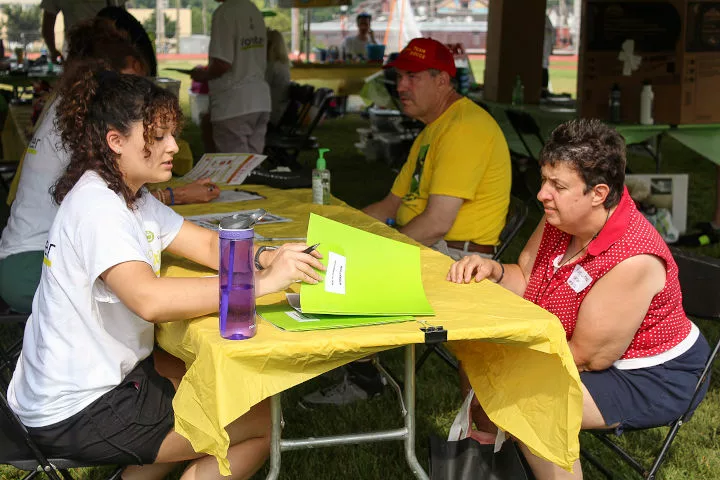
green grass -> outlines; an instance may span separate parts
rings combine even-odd
[[[380,444],[340,447],[289,452],[282,455],[282,479],[404,480],[414,478],[405,463],[401,442],[388,442]],[[391,186],[395,173],[386,165],[379,163],[367,163],[362,155],[352,146],[357,137],[356,128],[366,126],[367,122],[356,115],[349,115],[342,119],[327,121],[317,128],[317,136],[322,146],[332,148],[327,160],[332,173],[332,192],[358,209],[383,197]],[[393,392],[388,389],[381,397],[345,408],[328,408],[310,412],[299,409],[296,405],[302,395],[326,384],[320,377],[288,391],[283,397],[286,438],[337,434],[354,430],[399,428],[402,424],[399,407]],[[668,480],[711,479],[720,477],[720,368],[716,368],[710,391],[691,421],[683,427],[658,478]],[[432,432],[446,434],[461,400],[456,374],[433,354],[417,376],[417,437],[418,459],[427,468],[427,437]],[[675,141],[668,139],[662,143],[664,162],[663,171],[690,173],[689,212],[688,224],[712,218],[715,190],[713,164],[691,152]],[[626,434],[620,440],[635,454],[649,461],[654,451],[652,447],[661,441],[667,429],[656,429],[651,431]],[[540,218],[539,210],[531,210],[530,217],[509,250],[505,261],[514,260]],[[581,443],[612,466],[618,468],[618,478],[635,478],[587,435],[582,434]],[[654,162],[647,157],[631,156],[630,166],[634,173],[653,173]],[[382,354],[383,361],[393,372],[402,373],[402,349]],[[189,122],[183,135],[190,141],[196,156],[202,151],[197,128]],[[720,337],[720,328],[699,321],[699,326],[711,342]],[[91,480],[100,479],[105,469],[83,469],[75,473],[81,478]],[[10,467],[0,466],[0,479],[15,480],[22,476]],[[700,253],[720,258],[720,244],[696,249]],[[598,480],[602,478],[591,467],[585,466],[585,479]],[[300,159],[308,165],[316,156],[308,151]],[[263,478],[266,470],[262,470],[255,478]]]
[[[551,63],[549,71],[550,79],[550,87],[553,93],[569,93],[574,98],[576,97],[577,83],[577,70],[568,68],[576,66],[576,62],[559,60]],[[477,83],[481,84],[484,80],[485,60],[483,59],[470,60],[474,75]]]

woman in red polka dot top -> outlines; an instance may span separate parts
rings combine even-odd
[[[460,283],[490,279],[556,315],[562,324],[583,384],[583,429],[614,428],[619,435],[624,429],[646,428],[671,423],[686,410],[709,353],[707,342],[683,310],[677,265],[662,238],[636,208],[624,186],[625,144],[621,135],[598,120],[572,120],[556,128],[541,154],[542,186],[537,198],[544,206],[545,215],[521,253],[517,264],[503,264],[475,255],[463,258],[451,267],[447,280]],[[522,448],[537,478],[582,478],[580,463],[576,462],[573,475]],[[697,397],[695,407],[705,395]]]

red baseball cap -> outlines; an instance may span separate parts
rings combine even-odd
[[[449,48],[440,42],[430,38],[415,38],[400,52],[396,59],[382,67],[385,68],[395,68],[412,72],[420,72],[426,70],[433,69],[447,72],[453,79],[456,75],[456,69],[453,55]]]

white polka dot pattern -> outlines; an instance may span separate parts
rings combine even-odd
[[[571,236],[546,223],[540,247],[524,297],[556,315],[563,325],[568,341],[572,337],[581,303],[596,281],[622,261],[639,254],[651,254],[662,258],[666,264],[666,282],[664,287],[653,299],[646,315],[628,348],[621,358],[626,359],[646,357],[661,354],[679,343],[690,333],[691,325],[682,307],[682,297],[678,277],[678,268],[667,246],[656,230],[638,211],[626,191],[619,205],[606,226],[622,227],[619,237],[604,250],[595,255],[588,253],[583,257],[554,271],[553,260],[559,255],[565,255]],[[578,263],[593,277],[590,286],[577,293],[566,283]],[[623,215],[616,215],[621,209],[625,210]],[[624,221],[627,225],[617,225]]]

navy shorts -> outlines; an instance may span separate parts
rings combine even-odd
[[[28,426],[28,431],[47,457],[64,458],[92,464],[150,464],[154,462],[163,440],[174,427],[174,414],[172,408],[172,401],[175,391],[171,381],[157,374],[152,354],[134,368],[119,385],[70,418],[49,426],[33,428]]]
[[[688,351],[676,358],[657,366],[628,370],[621,370],[614,367],[601,371],[593,372],[581,372],[580,377],[599,409],[607,425],[619,424],[615,431],[618,436],[625,430],[634,430],[669,425],[681,416],[688,408],[698,381],[701,375],[710,353],[710,348],[701,333],[695,343]],[[709,383],[709,375],[691,408],[692,413],[706,394]]]

